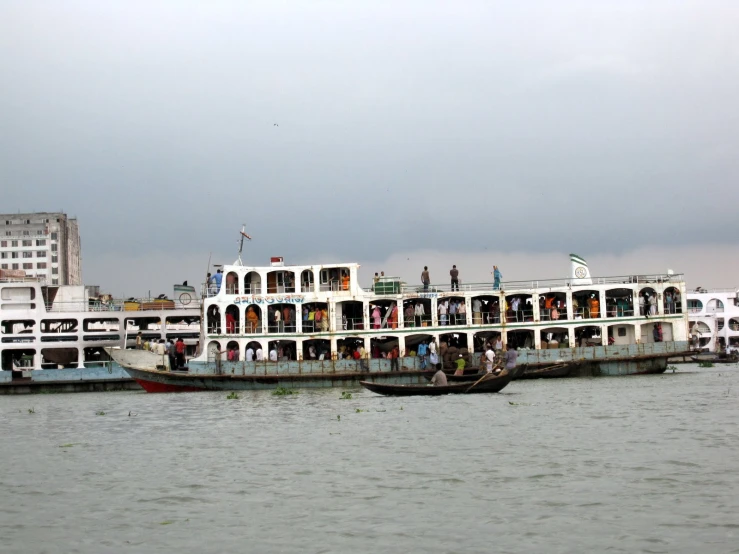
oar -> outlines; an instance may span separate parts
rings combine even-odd
[[[464,392],[467,393],[478,384],[482,381],[489,377],[493,375],[492,373],[490,374],[487,373],[484,375],[477,381]]]

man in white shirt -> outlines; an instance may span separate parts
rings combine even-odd
[[[447,308],[445,302],[440,302],[438,306],[439,320],[439,324],[442,325],[446,325],[447,323]]]
[[[485,368],[487,373],[492,373],[493,369],[493,365],[495,358],[495,354],[490,346],[485,354]]]
[[[254,352],[253,347],[249,346],[246,351],[246,361],[251,363],[254,359]]]
[[[259,345],[256,351],[256,360],[257,362],[262,361],[264,360],[262,347],[260,346]]]
[[[269,352],[269,360],[272,362],[277,362],[278,357],[276,348],[273,345],[273,347]]]
[[[416,326],[419,327],[422,325],[422,321],[424,317],[425,313],[424,306],[422,302],[418,302],[415,306],[415,310]]]

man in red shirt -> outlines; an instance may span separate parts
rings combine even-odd
[[[176,359],[176,369],[180,369],[184,368],[185,364],[185,345],[183,340],[180,336],[175,345]]]

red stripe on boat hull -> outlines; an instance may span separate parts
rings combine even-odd
[[[135,379],[147,393],[153,393],[187,392],[197,392],[207,390],[202,388],[187,386],[181,386],[156,382],[139,379]]]

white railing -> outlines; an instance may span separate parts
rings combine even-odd
[[[583,284],[573,283],[574,279],[570,278],[563,279],[551,279],[524,281],[501,281],[499,288],[495,288],[494,282],[459,283],[458,292],[495,291],[506,291],[588,286]],[[420,284],[409,284],[399,279],[385,277],[371,287],[362,289],[367,292],[379,294],[398,294],[395,290],[399,290],[401,294],[424,293],[457,292],[457,286],[452,290],[452,284],[429,284],[427,288]],[[683,283],[683,274],[650,274],[648,275],[614,276],[604,277],[590,277],[592,285],[627,284]],[[398,287],[392,287],[395,282]]]
[[[90,302],[80,301],[61,302],[45,303],[46,312],[53,313],[90,312],[118,312],[155,311],[170,311],[180,309],[199,309],[201,302],[199,299],[194,299],[191,303],[186,306],[182,306],[176,301],[167,299],[167,303],[159,302],[155,299],[142,299],[134,301],[120,300],[113,300],[108,302],[88,301]]]

